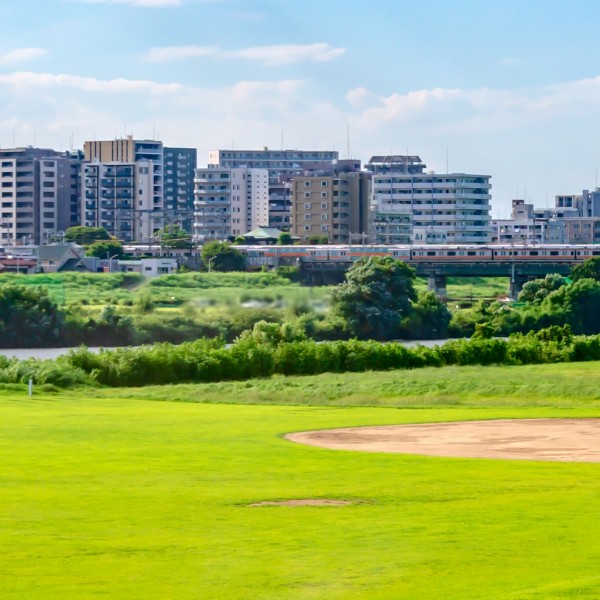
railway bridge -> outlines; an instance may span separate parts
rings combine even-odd
[[[404,261],[415,269],[418,277],[428,278],[428,288],[442,298],[447,298],[447,277],[509,277],[509,294],[512,299],[516,299],[524,284],[528,281],[533,279],[542,278],[548,274],[556,273],[565,276],[569,274],[571,268],[581,261],[549,261],[521,260],[496,262],[492,261],[471,262],[455,261],[449,259],[441,261],[429,262],[420,260],[414,261]],[[300,268],[310,282],[316,284],[338,283],[342,281],[344,274],[352,265],[352,261],[336,262],[306,260],[300,262]]]

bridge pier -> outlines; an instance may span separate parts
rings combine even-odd
[[[428,275],[428,291],[434,292],[440,299],[445,300],[447,299],[447,279],[445,275]]]
[[[525,275],[516,273],[511,275],[509,286],[509,297],[513,300],[517,300],[519,294],[522,290],[524,284],[528,282],[531,278]]]

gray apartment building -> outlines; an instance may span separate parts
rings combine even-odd
[[[392,156],[373,156],[365,167],[373,176],[372,191],[372,204],[376,242],[386,244],[482,244],[490,242],[492,231],[490,213],[491,190],[490,176],[464,173],[439,174],[432,171],[426,172],[426,166],[418,156],[396,155]]]
[[[80,169],[84,157],[78,152],[60,152],[50,149],[28,148],[0,149],[0,240],[5,244],[45,243],[54,235],[64,232],[68,227],[78,224],[81,216],[79,208],[80,182]]]

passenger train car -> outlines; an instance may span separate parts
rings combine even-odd
[[[514,263],[525,262],[533,263],[548,262],[578,263],[600,255],[600,245],[545,245],[363,245],[292,245],[288,246],[270,245],[237,245],[236,248],[245,256],[248,269],[258,269],[264,266],[271,267],[319,262],[336,263],[351,263],[363,256],[387,256],[407,262],[413,263],[504,262]],[[202,247],[190,250],[161,248],[158,244],[130,244],[124,246],[125,253],[135,256],[168,256],[176,258],[186,256],[199,256]]]
[[[237,246],[238,250],[244,254],[249,268],[271,267],[313,262],[351,263],[363,256],[390,256],[396,259],[411,263],[460,262],[513,262],[554,262],[577,263],[600,255],[600,246],[570,245],[430,245],[423,246],[375,245],[356,246],[338,245],[308,246],[298,245],[288,246]]]

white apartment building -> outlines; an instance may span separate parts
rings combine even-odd
[[[155,170],[156,164],[152,161],[139,161],[129,163],[119,162],[102,163],[96,161],[83,166],[82,206],[83,224],[90,227],[103,227],[113,236],[127,242],[135,240],[149,240],[153,235],[156,225],[153,215],[155,210],[154,193]]]
[[[210,166],[202,169],[196,169],[195,182],[195,190],[194,237],[199,240],[223,240],[243,234],[261,226],[268,226],[269,212],[269,170],[263,169]]]
[[[373,174],[372,193],[372,208],[374,224],[374,233],[377,243],[392,244],[460,244],[489,243],[491,239],[490,200],[490,176],[461,173],[439,174],[424,171],[425,165],[418,156],[374,156],[365,167]]]
[[[28,147],[22,148],[0,150],[0,239],[4,244],[15,243],[33,243],[38,244],[48,242],[51,236],[63,232],[69,227],[77,223],[77,203],[79,184],[79,169],[82,158],[79,154],[61,153],[55,151]]]

